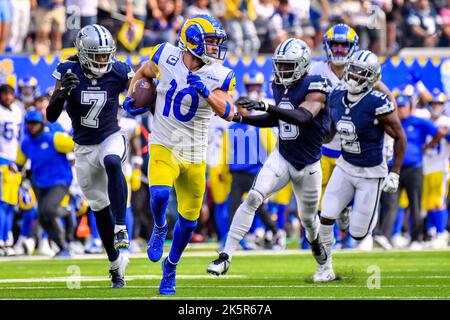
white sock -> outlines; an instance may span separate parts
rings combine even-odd
[[[260,206],[250,205],[248,199],[248,197],[239,207],[234,216],[227,237],[226,243],[223,252],[227,253],[231,261],[231,257],[235,250],[238,246],[240,242],[248,232],[253,222],[256,209]],[[262,201],[262,195],[261,197],[261,203]],[[251,202],[254,204],[254,201]]]
[[[305,231],[305,235],[308,241],[311,243],[315,240],[316,240],[318,235],[319,235],[319,230],[320,224],[317,215],[315,215],[313,222],[304,224]]]
[[[110,261],[110,269],[115,269],[119,268],[122,257],[122,256],[120,253],[118,257],[116,260],[112,261]]]
[[[117,233],[122,230],[126,229],[126,225],[115,225],[114,229],[114,233]]]
[[[320,224],[319,233],[321,241],[325,246],[332,246],[334,241],[334,235],[333,228],[334,230],[334,225],[328,225]]]

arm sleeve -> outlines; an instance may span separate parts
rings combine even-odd
[[[242,116],[242,120],[241,123],[248,124],[257,127],[274,127],[278,126],[279,122],[279,119],[275,116],[271,114],[264,114],[262,115],[246,116]]]
[[[72,151],[73,151],[74,146],[74,142],[70,136],[64,133],[58,132],[54,135],[53,143],[54,141],[54,146],[57,151],[61,153],[68,153]]]
[[[56,121],[60,115],[64,107],[64,104],[66,99],[62,96],[61,91],[62,90],[56,90],[52,95],[48,106],[46,109],[46,117],[48,121],[52,123]]]
[[[23,152],[21,147],[19,147],[16,159],[16,161],[15,161],[18,166],[23,167],[25,164],[27,159],[24,153]]]
[[[302,107],[293,110],[285,109],[270,105],[267,111],[269,114],[274,115],[280,119],[290,124],[298,125],[304,123],[311,121],[313,117],[312,113],[306,109]]]

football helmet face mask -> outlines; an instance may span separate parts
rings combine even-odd
[[[352,94],[359,94],[371,89],[374,85],[381,77],[381,66],[377,56],[370,51],[366,50],[362,50],[354,53],[345,67],[344,72],[344,80],[347,84],[348,92]]]
[[[102,26],[96,24],[92,24],[84,27],[78,32],[75,45],[78,51],[77,55],[82,66],[87,70],[95,77],[101,77],[105,74],[111,71],[112,66],[115,60],[116,46],[113,38],[110,32]]]
[[[279,44],[275,50],[272,59],[274,74],[275,74],[274,81],[277,84],[281,84],[286,87],[291,85],[305,75],[309,70],[311,63],[311,50],[305,42],[299,39],[291,38]]]
[[[222,61],[225,59],[227,48],[223,43],[227,40],[227,36],[222,26],[214,17],[203,14],[197,14],[185,21],[179,32],[179,40],[178,47],[184,51],[187,51],[203,61],[205,64],[209,64],[217,60]]]
[[[39,94],[38,86],[38,82],[36,78],[34,77],[27,77],[19,79],[18,84],[18,88],[19,98],[22,102],[27,103],[33,103],[35,99]]]
[[[358,50],[359,40],[357,35],[354,29],[345,24],[338,24],[328,29],[328,31],[324,35],[323,43],[323,47],[327,57],[327,59],[337,66],[341,66],[345,64],[349,59],[354,52]]]

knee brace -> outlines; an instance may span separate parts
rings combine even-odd
[[[260,207],[264,200],[263,196],[257,191],[253,189],[252,188],[248,194],[246,201],[249,207],[250,206],[255,211]]]
[[[180,226],[180,228],[183,232],[188,233],[194,231],[197,225],[197,220],[194,221],[188,220],[179,215],[178,219]]]

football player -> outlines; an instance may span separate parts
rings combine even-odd
[[[428,211],[428,220],[430,225],[436,229],[436,233],[431,242],[431,248],[438,249],[445,249],[448,245],[448,233],[446,230],[448,215],[446,200],[447,195],[450,147],[450,135],[447,134],[444,138],[439,141],[434,147],[427,149],[423,157],[424,183],[422,199],[422,207]],[[445,132],[449,133],[450,125],[450,118],[444,115],[444,105],[447,101],[446,95],[440,91],[432,92],[432,97],[428,107],[431,121],[437,126],[445,128]]]
[[[23,120],[23,116],[21,108],[15,100],[13,88],[6,84],[0,85],[0,255],[14,255],[12,232],[14,213],[14,207],[18,202],[18,191],[22,180],[15,161],[20,140],[21,142]]]
[[[381,66],[376,55],[369,51],[363,50],[354,53],[345,67],[344,78],[346,86],[338,86],[329,96],[328,105],[333,106],[332,113],[333,127],[339,134],[342,150],[325,191],[322,206],[320,232],[320,237],[326,249],[326,259],[319,264],[317,272],[313,277],[313,281],[330,281],[335,279],[332,264],[331,248],[334,242],[333,227],[335,220],[352,199],[354,199],[352,214],[349,226],[350,235],[357,240],[361,240],[371,233],[376,224],[379,200],[382,190],[386,192],[395,192],[399,184],[399,174],[405,153],[406,143],[405,134],[393,104],[384,93],[372,89],[381,76]],[[385,132],[395,139],[394,149],[395,161],[389,174],[383,150]]]
[[[150,157],[148,173],[150,185],[151,204],[155,225],[148,246],[147,254],[151,261],[156,262],[162,258],[164,241],[168,231],[165,214],[171,190],[175,187],[178,203],[179,216],[174,228],[172,245],[169,255],[162,262],[163,277],[159,289],[160,294],[174,294],[176,268],[183,252],[188,243],[197,224],[205,190],[206,154],[208,143],[208,125],[213,112],[227,120],[231,120],[234,115],[234,103],[228,91],[233,91],[235,84],[234,72],[218,62],[224,60],[227,48],[223,44],[227,36],[221,24],[214,18],[208,15],[195,15],[185,21],[180,31],[178,48],[166,42],[155,46],[148,62],[142,65],[131,82],[132,87],[141,77],[158,78],[156,108],[152,124],[152,132],[150,136]],[[137,114],[148,110],[142,106],[134,106],[134,99],[127,97],[123,107],[132,114]]]
[[[291,181],[293,188],[302,224],[306,231],[306,237],[311,244],[313,255],[319,263],[323,263],[326,258],[324,249],[318,236],[319,222],[317,211],[320,197],[322,174],[320,163],[322,143],[329,132],[329,110],[326,106],[327,96],[331,89],[331,83],[327,78],[320,76],[309,76],[308,72],[311,61],[311,50],[302,40],[291,38],[280,43],[274,53],[272,58],[275,75],[273,85],[273,90],[276,106],[270,105],[264,102],[247,99],[241,99],[238,105],[248,109],[253,109],[267,112],[261,115],[247,116],[238,115],[232,120],[260,127],[272,127],[279,126],[279,142],[278,149],[272,152],[257,176],[253,186],[246,199],[239,207],[233,219],[224,250],[220,253],[218,258],[208,265],[207,272],[218,275],[224,274],[228,271],[232,255],[240,240],[246,235],[252,224],[257,209],[270,195],[280,190]]]
[[[345,24],[336,24],[328,29],[324,35],[323,44],[323,48],[326,54],[326,60],[313,63],[309,72],[312,75],[321,75],[326,77],[331,81],[333,88],[344,84],[344,69],[346,63],[354,52],[358,50],[359,44],[359,39],[354,29]],[[322,184],[322,199],[327,184],[336,165],[336,162],[341,153],[341,145],[339,136],[335,135],[331,141],[322,146],[322,155],[321,164],[323,173]],[[347,232],[351,210],[351,206],[347,206],[338,217],[337,224],[339,228],[342,232]],[[388,95],[392,101],[394,98],[388,88],[382,83],[378,81],[375,88]],[[348,245],[350,237],[344,240]],[[321,203],[318,208],[321,210]],[[330,105],[331,109],[335,106]]]
[[[78,33],[75,43],[77,54],[73,59],[59,64],[53,74],[57,81],[47,112],[47,119],[51,122],[55,122],[63,111],[64,103],[72,122],[75,158],[75,166],[77,179],[83,194],[94,213],[99,233],[108,256],[113,289],[124,287],[124,271],[128,263],[128,258],[120,254],[119,249],[128,247],[129,243],[125,220],[126,220],[127,185],[122,169],[128,150],[126,134],[120,130],[117,117],[119,105],[119,94],[126,89],[134,73],[128,64],[117,61],[115,57],[116,47],[112,36],[107,29],[99,25],[93,24],[82,28]]]
[[[39,95],[38,80],[34,77],[25,77],[18,80],[18,91],[19,95],[18,98],[23,104],[23,108],[26,110],[32,106],[34,105],[36,97],[40,96]]]

